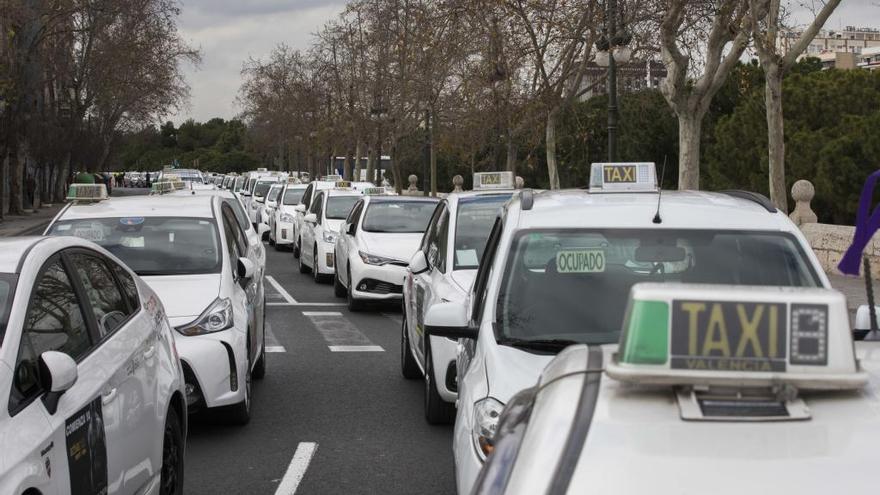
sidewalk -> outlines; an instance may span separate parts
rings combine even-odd
[[[4,237],[28,235],[41,235],[43,230],[65,204],[56,204],[51,207],[41,208],[33,213],[21,215],[5,215],[2,221],[0,221],[0,237]]]

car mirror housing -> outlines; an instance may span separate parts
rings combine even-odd
[[[301,213],[305,213],[306,209],[305,205],[301,204],[297,205],[296,205],[294,209],[295,211]]]
[[[310,213],[304,217],[304,221],[310,223],[315,223],[317,222],[317,218],[316,214],[312,213]]]
[[[46,351],[39,357],[39,377],[42,389],[46,392],[42,400],[49,414],[54,414],[57,409],[58,402],[61,396],[75,384],[78,378],[77,363],[67,354],[55,351]]]
[[[351,224],[347,224],[345,233],[352,236],[354,236],[356,232],[356,224],[352,223]]]
[[[425,319],[425,328],[428,335],[458,339],[462,338],[469,339],[477,339],[478,329],[473,327],[469,324],[467,313],[467,306],[462,302],[444,302],[432,305],[428,310]]]
[[[409,263],[409,269],[413,275],[417,275],[424,272],[428,271],[429,267],[426,256],[423,251],[419,250],[413,255]]]
[[[237,268],[236,273],[240,279],[248,280],[254,277],[255,270],[255,266],[253,262],[247,258],[243,257],[238,258],[237,264]]]
[[[259,223],[257,227],[257,232],[261,239],[270,229],[270,228],[267,224]]]

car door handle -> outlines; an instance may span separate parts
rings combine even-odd
[[[154,356],[155,352],[155,345],[151,345],[148,349],[147,348],[143,354],[143,355],[145,359],[150,359]]]
[[[106,405],[112,402],[116,398],[118,394],[118,390],[114,387],[104,394],[103,393],[102,401],[102,405]]]

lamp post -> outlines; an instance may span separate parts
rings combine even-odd
[[[377,186],[381,186],[383,181],[382,168],[382,146],[383,142],[382,129],[382,121],[388,110],[379,101],[378,104],[370,109],[370,114],[377,120],[377,149],[376,168],[377,174],[374,182]]]
[[[609,162],[617,161],[617,134],[619,118],[617,86],[617,63],[627,63],[631,55],[631,50],[628,45],[633,37],[626,31],[625,26],[618,26],[618,13],[617,0],[605,0],[605,33],[596,44],[596,50],[595,61],[599,66],[608,67],[607,85],[608,99],[608,158]]]

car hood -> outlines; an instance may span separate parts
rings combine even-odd
[[[417,251],[423,234],[421,233],[374,233],[361,231],[361,250],[366,253],[400,260],[408,263],[413,254]]]
[[[466,293],[470,292],[477,270],[475,269],[469,269],[465,270],[456,270],[452,271],[451,276],[452,279],[459,289]]]
[[[766,493],[769,487],[778,487],[782,493],[826,494],[832,486],[845,493],[870,493],[877,484],[874,455],[880,442],[880,342],[860,342],[855,345],[862,365],[870,375],[869,384],[859,391],[801,393],[813,417],[805,421],[765,422],[706,422],[682,420],[671,389],[637,390],[603,375],[593,420],[571,485],[599,493],[633,494],[656,493],[658,487],[666,487],[664,493],[689,494],[723,494]],[[638,466],[638,476],[632,476],[634,466]],[[612,358],[607,349],[604,358]]]
[[[221,274],[195,275],[145,276],[141,277],[156,293],[162,302],[169,319],[180,318],[187,318],[191,320],[199,315],[218,297],[221,280]]]
[[[489,396],[494,398],[506,404],[513,395],[526,388],[534,386],[546,366],[555,356],[550,354],[538,354],[503,345],[497,345],[486,355],[486,366]]]

